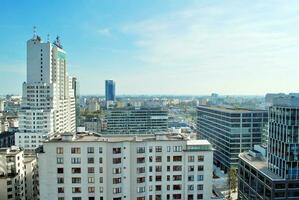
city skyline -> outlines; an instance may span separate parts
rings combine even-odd
[[[119,83],[118,94],[145,94],[204,95],[216,92],[221,94],[262,95],[268,92],[286,92],[297,91],[296,83],[297,79],[296,75],[299,71],[296,61],[299,41],[297,37],[299,30],[293,25],[299,22],[299,3],[295,1],[275,1],[271,3],[255,1],[238,2],[230,1],[190,1],[186,2],[174,1],[162,2],[158,1],[148,2],[144,1],[132,3],[125,1],[116,3],[105,1],[87,1],[84,5],[74,1],[53,2],[40,5],[33,1],[20,2],[10,1],[1,3],[1,24],[0,29],[2,37],[0,51],[0,88],[1,94],[21,94],[21,86],[26,76],[26,54],[25,41],[33,35],[32,27],[37,25],[37,32],[46,42],[48,32],[50,36],[50,42],[54,40],[57,34],[61,36],[62,43],[66,48],[68,58],[69,74],[79,78],[81,94],[104,94],[104,80],[112,79]],[[45,13],[45,8],[54,11]]]

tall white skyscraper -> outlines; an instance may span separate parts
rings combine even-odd
[[[41,37],[34,34],[33,38],[27,41],[27,82],[23,82],[23,94],[21,108],[19,115],[20,120],[19,131],[16,135],[16,145],[29,149],[34,149],[41,145],[42,140],[48,136],[56,133],[71,132],[75,132],[75,98],[72,77],[69,77],[67,73],[67,64],[66,53],[63,49],[58,36],[53,43],[42,41]]]

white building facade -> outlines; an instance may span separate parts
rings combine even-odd
[[[58,37],[54,43],[47,42],[43,42],[39,36],[34,35],[34,37],[27,41],[27,82],[23,82],[23,92],[21,110],[19,113],[20,122],[19,127],[19,131],[16,135],[16,145],[28,149],[34,149],[41,145],[44,138],[55,133],[70,132],[75,132],[75,100],[74,91],[72,85],[72,78],[68,76],[67,71],[66,52],[63,50]]]
[[[100,200],[125,200],[186,199],[190,200],[195,199],[211,199],[212,191],[212,173],[213,151],[211,145],[208,141],[191,139],[182,135],[155,135],[133,136],[99,136],[92,134],[78,134],[74,137],[71,135],[66,135],[46,141],[43,146],[43,153],[39,154],[40,194],[41,199],[46,200],[81,200],[86,199],[91,200],[95,199]]]

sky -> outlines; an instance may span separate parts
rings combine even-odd
[[[109,79],[116,80],[116,94],[148,94],[205,95],[213,92],[229,95],[263,95],[269,92],[298,92],[299,88],[299,1],[279,0],[244,0],[240,1],[232,0],[134,0],[50,0],[46,1],[34,0],[19,1],[15,0],[0,0],[0,94],[21,94],[22,84],[26,79],[26,41],[33,36],[33,26],[37,26],[37,32],[45,41],[48,33],[52,42],[58,34],[67,54],[69,75],[77,77],[80,83],[80,93],[97,95],[104,94],[104,80]]]

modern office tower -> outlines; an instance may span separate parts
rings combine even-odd
[[[34,35],[34,37],[27,41],[27,82],[23,83],[23,93],[21,109],[19,116],[20,120],[19,131],[16,135],[16,145],[28,149],[34,149],[41,145],[44,138],[54,133],[71,132],[75,132],[76,127],[75,126],[75,98],[72,78],[68,76],[67,69],[67,64],[66,53],[63,49],[58,36],[54,43],[47,42],[43,42],[39,36]]]
[[[105,130],[105,133],[114,134],[150,134],[155,133],[161,131],[167,131],[168,125],[168,111],[164,109],[160,108],[156,108],[144,107],[139,109],[132,107],[127,107],[123,108],[118,108],[112,109],[107,111],[106,117],[107,125],[107,130]]]
[[[196,140],[184,135],[172,135],[168,134],[135,136],[99,136],[85,133],[74,136],[71,134],[65,134],[45,142],[43,146],[43,152],[39,156],[40,190],[40,196],[42,200],[64,199],[91,200],[96,199],[101,200],[106,199],[113,200],[126,199],[130,200],[171,199],[211,199],[212,189],[212,165],[213,151],[210,143],[205,140]]]
[[[273,99],[273,105],[269,109],[269,135],[267,153],[267,157],[258,156],[258,152],[256,149],[252,152],[240,154],[239,171],[239,199],[299,199],[299,128],[299,97],[292,95],[286,95]]]
[[[106,80],[105,83],[105,92],[106,102],[111,101],[115,101],[115,82],[112,80]]]
[[[214,158],[214,163],[225,171],[232,167],[237,167],[238,163],[238,157],[239,153],[252,149],[255,144],[261,144],[262,131],[264,126],[266,126],[268,120],[267,111],[261,110],[253,110],[233,108],[206,106],[197,106],[197,113],[198,117],[197,122],[197,127],[198,137],[201,139],[206,139],[212,144],[215,149]]]
[[[0,200],[23,200],[30,199],[34,200],[38,199],[38,191],[36,190],[38,182],[37,183],[36,165],[33,163],[36,163],[36,158],[31,157],[29,162],[29,158],[25,155],[23,151],[17,147],[12,147],[8,148],[1,148],[0,151]]]
[[[84,126],[86,131],[94,132],[96,133],[100,133],[102,128],[100,127],[102,127],[101,120],[100,118],[94,117],[95,118],[90,118],[85,120],[83,123]]]

